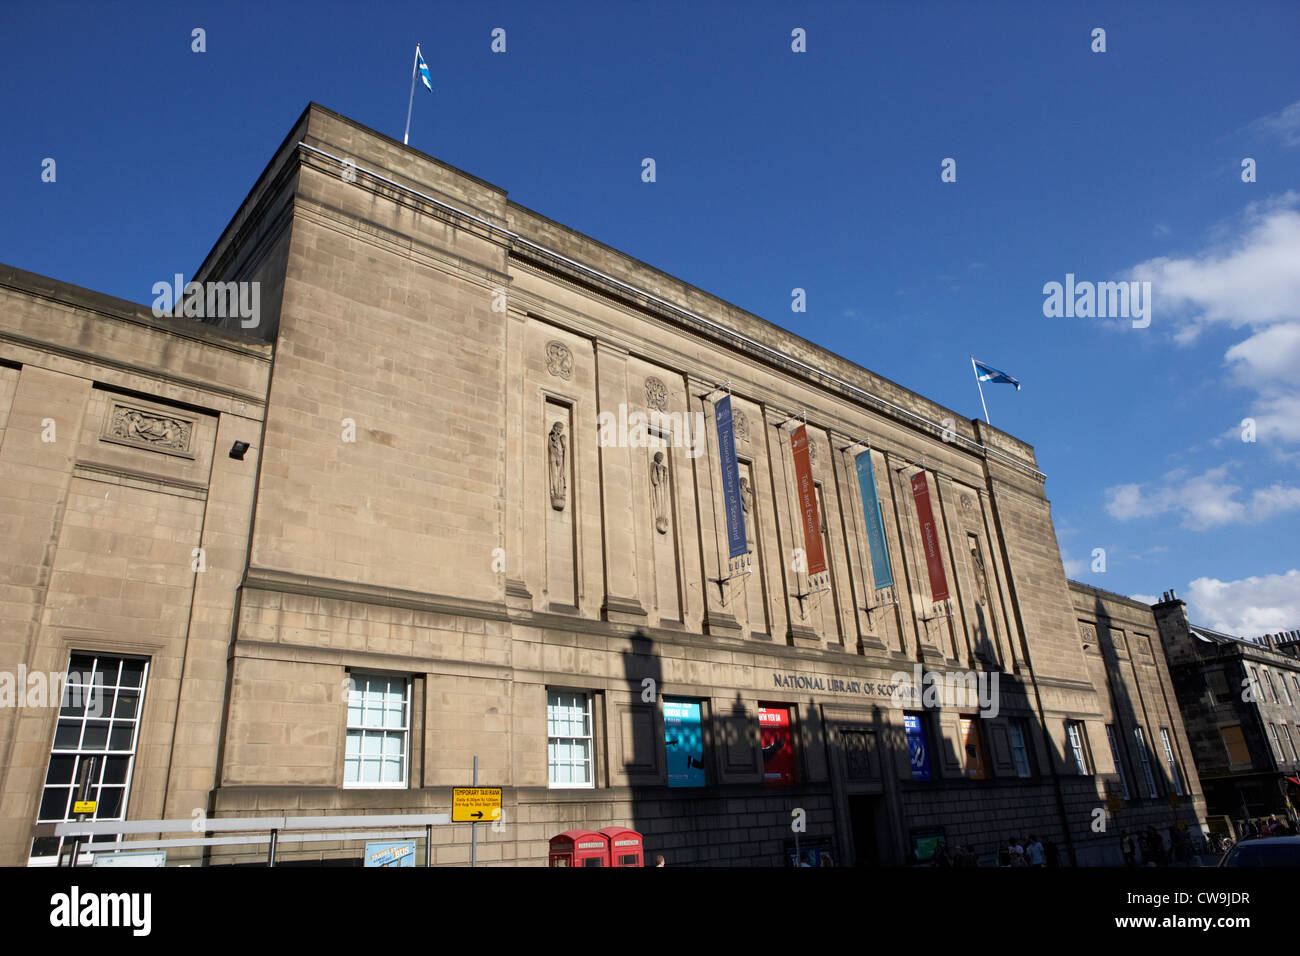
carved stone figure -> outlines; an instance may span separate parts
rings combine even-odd
[[[570,379],[573,367],[573,357],[567,346],[557,340],[547,343],[546,350],[547,365],[549,373],[566,380]]]
[[[977,542],[971,541],[971,556],[978,595],[978,604],[987,606],[988,600],[988,590],[986,573],[981,551]]]
[[[737,441],[748,442],[750,438],[748,418],[743,410],[736,409],[733,415],[734,436]]]
[[[650,477],[651,481],[655,528],[660,534],[667,534],[669,528],[668,507],[668,486],[669,482],[668,469],[664,461],[664,455],[662,451],[655,451],[650,468]]]
[[[555,421],[549,433],[548,454],[551,505],[555,511],[563,511],[565,506],[566,486],[564,473],[566,454],[566,443],[563,433],[563,424]]]
[[[661,411],[666,410],[667,402],[667,387],[663,381],[655,377],[646,378],[645,386],[646,402],[649,407]]]
[[[136,409],[123,406],[114,406],[109,435],[139,443],[183,452],[188,450],[190,434],[192,423],[164,416],[146,413]]]
[[[753,509],[753,491],[750,486],[748,476],[740,476],[740,488],[742,511],[744,515],[746,542],[749,550],[753,551],[753,530],[754,524]]]

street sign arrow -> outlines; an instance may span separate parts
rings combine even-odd
[[[472,818],[481,819],[483,815],[482,811],[478,811],[471,814]]]

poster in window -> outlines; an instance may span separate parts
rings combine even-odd
[[[699,701],[676,700],[664,698],[665,749],[667,756],[668,783],[669,787],[701,787],[706,785],[703,755],[703,743],[701,727],[701,707]]]
[[[928,781],[932,779],[928,749],[921,717],[909,714],[904,716],[904,722],[912,777],[913,781]]]
[[[980,736],[976,722],[972,719],[963,718],[959,721],[962,743],[965,756],[964,764],[966,776],[972,779],[985,779],[984,758]]]
[[[778,707],[759,707],[760,741],[763,759],[763,782],[771,786],[792,786],[795,781],[795,765],[792,727],[788,708]]]

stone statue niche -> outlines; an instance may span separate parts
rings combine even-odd
[[[750,485],[748,476],[743,475],[739,478],[742,510],[744,517],[747,549],[752,553],[754,549],[753,542],[754,511],[753,504],[753,491]]]
[[[664,461],[664,453],[656,450],[650,468],[650,475],[655,528],[661,534],[667,534],[670,525],[668,516],[669,482],[668,469]]]
[[[563,432],[563,423],[555,422],[550,430],[548,442],[548,465],[550,498],[552,508],[557,511],[564,511],[566,495],[565,464],[566,460],[566,442]]]

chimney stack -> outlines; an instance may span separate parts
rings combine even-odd
[[[1162,600],[1165,604],[1170,600],[1170,596],[1168,591],[1164,591],[1162,594]]]

